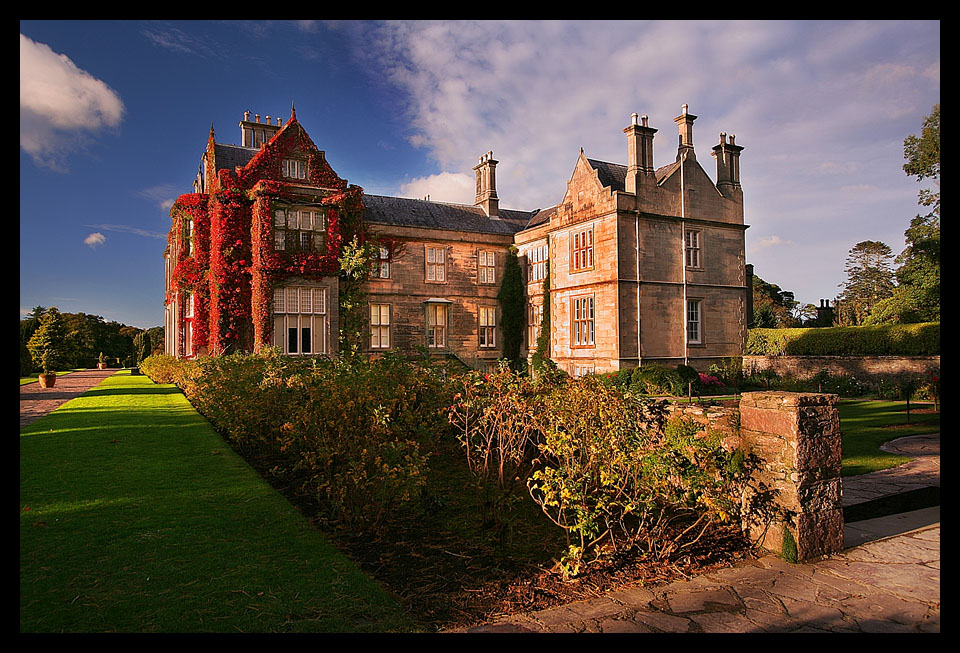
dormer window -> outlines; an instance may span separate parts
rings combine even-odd
[[[296,159],[284,159],[282,162],[282,176],[294,179],[306,179],[307,167],[306,162]]]

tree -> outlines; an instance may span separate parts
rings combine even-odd
[[[793,313],[799,304],[794,297],[794,293],[782,290],[779,286],[767,282],[755,274],[753,280],[753,308],[754,320],[749,328],[787,328],[800,326],[800,321]]]
[[[149,333],[146,331],[142,331],[134,337],[134,357],[138,366],[151,354],[151,342]]]
[[[56,307],[50,307],[40,319],[39,326],[32,336],[27,346],[34,364],[39,363],[42,370],[45,374],[62,369],[67,362],[64,350],[67,334],[65,326],[61,315]]]
[[[864,324],[874,307],[882,300],[892,296],[895,288],[894,275],[892,268],[893,255],[890,247],[879,241],[863,241],[851,248],[846,261],[845,272],[847,276],[846,282],[841,285],[844,289],[839,298],[847,319],[854,325]]]
[[[920,136],[910,135],[904,140],[904,155],[907,161],[902,168],[906,174],[916,177],[918,183],[929,179],[935,187],[919,190],[919,205],[931,208],[928,214],[914,217],[905,233],[905,248],[895,260],[900,266],[896,272],[898,286],[891,297],[878,303],[869,319],[869,323],[940,321],[940,105],[936,104],[925,119]]]
[[[525,309],[524,290],[522,274],[515,247],[510,247],[506,258],[502,282],[498,295],[498,300],[501,307],[501,322],[503,338],[503,357],[508,360],[512,369],[519,371],[522,367],[521,352],[525,322]]]

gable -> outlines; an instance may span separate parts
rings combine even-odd
[[[237,172],[241,186],[248,189],[263,179],[287,183],[295,183],[340,191],[345,190],[347,186],[346,180],[340,178],[325,159],[325,153],[319,150],[294,116]],[[284,160],[295,160],[306,164],[306,172],[303,178],[284,176]]]

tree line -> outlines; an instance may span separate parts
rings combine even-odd
[[[56,307],[47,308],[37,305],[20,323],[20,374],[25,376],[43,368],[42,352],[46,350],[54,355],[46,364],[60,370],[95,367],[102,357],[109,367],[129,366],[138,363],[144,350],[146,355],[164,349],[164,327],[142,329],[112,321],[106,321],[102,316],[83,313],[60,313]]]
[[[895,257],[891,247],[880,241],[864,240],[850,249],[845,264],[846,280],[840,285],[841,291],[835,299],[832,324],[817,322],[817,306],[795,302],[793,294],[754,275],[754,320],[750,327],[848,326],[930,322],[940,322],[940,105],[936,104],[924,121],[920,135],[910,135],[904,141],[905,173],[920,182],[929,180],[934,186],[919,191],[919,204],[927,212],[916,215],[904,233],[906,247]]]

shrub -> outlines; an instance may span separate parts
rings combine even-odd
[[[698,540],[710,527],[731,519],[738,509],[732,482],[742,470],[722,448],[718,434],[705,434],[693,420],[676,420],[666,423],[664,404],[621,392],[589,378],[555,388],[543,398],[543,409],[538,413],[542,464],[527,481],[530,493],[546,515],[567,533],[568,548],[560,563],[562,573],[575,576],[585,562],[608,553],[635,549],[652,558],[668,557]]]
[[[670,394],[681,395],[686,393],[686,384],[678,371],[670,369],[658,364],[649,363],[635,369],[632,374],[631,383],[631,389],[637,392],[653,395],[659,395]]]
[[[878,355],[896,355],[909,356],[940,355],[940,323],[924,323],[920,324],[901,324],[874,326],[788,329],[753,329],[749,331],[746,352],[751,355],[863,356]]]
[[[502,536],[508,525],[507,520],[508,508],[521,498],[537,452],[538,430],[535,416],[539,411],[540,397],[529,378],[514,372],[502,362],[497,371],[491,374],[472,372],[461,376],[455,383],[457,390],[448,412],[448,418],[464,451],[467,467],[477,480],[481,499],[480,506],[482,521],[495,526]]]

